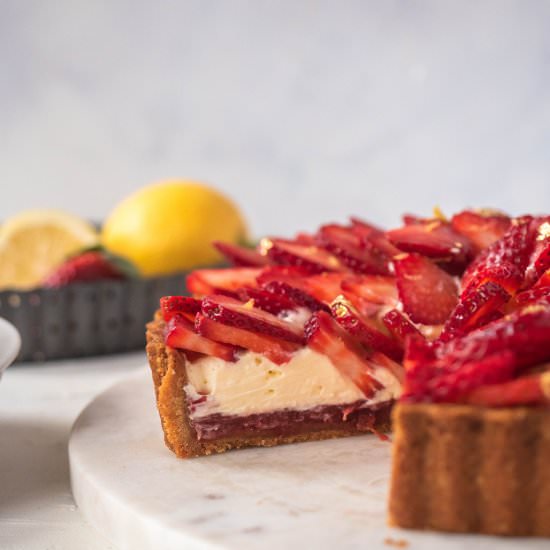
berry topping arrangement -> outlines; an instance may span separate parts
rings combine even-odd
[[[544,364],[550,357],[550,217],[529,215],[514,218],[492,210],[466,210],[447,219],[438,209],[431,219],[405,214],[402,227],[386,231],[355,217],[347,225],[326,224],[313,234],[301,233],[294,238],[264,238],[254,250],[231,243],[215,242],[215,247],[233,267],[195,270],[187,278],[188,289],[194,297],[166,296],[160,305],[166,325],[166,345],[185,351],[191,361],[206,354],[235,362],[245,349],[263,354],[279,365],[287,363],[296,351],[307,346],[329,357],[367,396],[377,389],[377,379],[371,374],[381,367],[391,370],[402,383],[402,401],[410,402],[462,403],[487,406],[539,405],[550,403],[550,369]]]

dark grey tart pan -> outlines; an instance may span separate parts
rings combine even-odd
[[[145,347],[145,325],[152,317],[159,304],[160,296],[186,294],[185,280],[186,272],[170,276],[151,278],[135,278],[123,280],[108,280],[86,283],[76,283],[60,288],[42,288],[26,291],[7,290],[0,292],[0,316],[14,324],[21,334],[22,346],[17,361],[40,361],[115,353],[139,349]]]

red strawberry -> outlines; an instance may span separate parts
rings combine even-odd
[[[535,243],[533,252],[525,273],[525,282],[524,287],[529,287],[541,277],[550,267],[550,218],[540,218],[533,220],[533,229],[535,233]]]
[[[476,361],[495,353],[508,350],[516,354],[516,363],[519,368],[539,363],[550,359],[550,347],[548,343],[550,339],[550,307],[537,304],[526,307],[513,313],[508,316],[474,330],[463,336],[453,339],[437,348],[437,357],[447,365],[458,365],[471,361]]]
[[[259,334],[255,332],[241,328],[225,325],[212,320],[202,314],[198,314],[195,323],[196,329],[200,334],[212,340],[241,347],[257,353],[261,353],[275,363],[280,364],[288,362],[291,358],[293,353],[299,349],[299,345],[263,334]]]
[[[384,254],[372,247],[366,247],[362,239],[349,228],[335,224],[322,226],[318,233],[318,239],[321,246],[336,256],[351,270],[357,273],[389,275],[389,267],[389,258]]]
[[[545,372],[532,375],[524,376],[513,380],[498,384],[482,386],[471,391],[464,400],[468,404],[494,407],[502,407],[522,405],[550,405],[550,372]]]
[[[391,260],[392,257],[400,252],[387,238],[384,232],[380,229],[357,218],[351,217],[352,227],[352,231],[361,238],[364,247],[378,254],[381,254],[387,258],[387,260]]]
[[[375,372],[372,366],[367,360],[365,351],[361,347],[358,342],[345,332],[331,317],[327,312],[319,311],[314,314],[306,325],[306,332],[308,344],[314,350],[327,356],[342,374],[352,380],[355,385],[368,397],[372,396],[376,391],[383,387],[375,377]]]
[[[220,358],[226,361],[234,361],[235,357],[236,348],[213,341],[196,333],[192,323],[184,317],[180,315],[176,315],[169,320],[166,328],[165,341],[167,346],[178,349],[186,350]]]
[[[451,224],[454,230],[468,238],[473,244],[477,252],[490,246],[495,242],[501,239],[509,228],[511,223],[510,218],[504,214],[498,212],[486,210],[478,211],[463,211],[452,217]]]
[[[220,293],[223,291],[233,294],[242,287],[247,286],[253,287],[256,286],[256,279],[261,272],[261,268],[239,267],[229,269],[225,268],[213,269],[199,269],[194,271],[187,276],[187,287],[190,292],[196,295],[201,296],[209,294]]]
[[[229,243],[214,241],[213,245],[229,262],[235,266],[244,267],[261,267],[269,264],[269,259],[253,249],[243,247]]]
[[[336,256],[317,246],[295,243],[280,239],[263,239],[261,245],[262,249],[273,262],[280,265],[296,266],[310,272],[311,274],[318,273],[325,271],[349,271],[344,265]]]
[[[369,349],[381,352],[397,362],[403,360],[403,349],[394,339],[389,337],[378,329],[371,320],[362,317],[349,301],[341,297],[335,300],[331,306],[332,315],[343,328]]]
[[[438,220],[417,223],[387,232],[387,237],[396,247],[405,252],[412,252],[450,264],[458,269],[463,268],[472,257],[472,246],[468,239],[454,231],[450,225]]]
[[[253,299],[254,306],[270,313],[276,315],[284,311],[291,310],[296,307],[294,303],[284,296],[274,294],[262,288],[256,288],[246,287],[238,291],[239,300],[240,299],[245,302]]]
[[[418,377],[418,371],[407,371],[403,399],[407,401],[454,402],[464,401],[464,396],[477,388],[490,384],[499,384],[509,380],[513,377],[515,369],[515,354],[506,350],[501,353],[495,353],[479,360],[464,363],[457,369],[433,368],[430,374],[419,384],[415,377]]]
[[[422,334],[414,324],[403,314],[397,310],[394,309],[389,311],[383,316],[382,321],[396,340],[404,347],[406,339],[411,336],[422,338],[424,338]]]
[[[281,319],[248,303],[244,304],[237,300],[224,296],[218,296],[214,295],[205,297],[202,302],[202,313],[207,317],[222,324],[236,327],[301,344],[304,343],[304,336],[302,327],[298,325]]]
[[[516,304],[520,306],[524,306],[530,304],[535,304],[537,303],[550,305],[550,286],[541,286],[539,287],[534,287],[529,290],[524,291],[516,295],[515,300]]]
[[[397,286],[404,309],[413,322],[428,324],[439,324],[444,322],[457,304],[457,289],[454,279],[447,273],[425,258],[417,254],[405,254],[394,258],[394,265],[396,273]]]
[[[318,300],[313,296],[302,290],[284,282],[271,281],[263,287],[267,292],[273,295],[283,297],[289,300],[293,304],[293,308],[305,307],[313,311],[322,310],[329,311],[330,309],[326,304]]]
[[[376,304],[395,305],[398,297],[397,293],[396,280],[394,277],[390,277],[375,275],[365,275],[361,276],[353,276],[345,277],[341,283],[341,288],[348,297],[348,294],[354,295]]]
[[[46,287],[61,287],[72,283],[93,281],[105,279],[124,279],[125,277],[121,270],[102,253],[98,251],[88,251],[74,257],[70,258],[58,267],[44,280],[43,285]]]
[[[514,293],[522,282],[535,242],[535,235],[531,217],[517,218],[504,236],[480,253],[470,265],[464,274],[462,281],[462,288],[469,292],[472,287],[478,286],[490,279],[504,287],[510,293]]]
[[[533,286],[533,288],[537,288],[546,286],[550,286],[550,269],[547,269],[540,277]]]
[[[465,296],[461,297],[459,302],[444,325],[440,338],[443,341],[447,341],[456,336],[478,327],[483,320],[510,300],[510,295],[499,285],[489,280]]]
[[[201,301],[192,297],[182,296],[165,296],[160,299],[160,305],[165,322],[169,320],[177,314],[186,316],[191,319],[201,310]]]

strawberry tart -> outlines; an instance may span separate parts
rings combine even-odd
[[[464,211],[447,220],[438,210],[431,219],[405,215],[403,226],[387,232],[354,217],[348,225],[328,224],[313,234],[298,234],[294,239],[266,238],[253,250],[216,242],[217,247],[234,267],[196,270],[189,275],[186,284],[192,296],[166,296],[147,331],[147,348],[166,445],[179,457],[195,457],[250,446],[266,446],[375,432],[383,437],[393,417],[394,445],[389,517],[391,524],[409,528],[524,535],[550,535],[550,475],[546,466],[550,453],[550,358],[550,218],[531,216],[512,218],[494,211]]]

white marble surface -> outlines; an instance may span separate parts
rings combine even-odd
[[[98,219],[131,190],[158,178],[180,175],[211,180],[241,203],[256,235],[272,232],[287,233],[355,213],[389,224],[404,210],[428,212],[435,203],[450,211],[466,205],[493,205],[515,212],[548,209],[550,165],[550,2],[539,0],[483,0],[479,1],[399,0],[282,0],[194,0],[172,1],[1,0],[0,13],[0,219],[27,206],[59,206]]]
[[[143,369],[145,358],[143,352],[125,355],[41,364],[15,365],[7,369],[0,383],[0,549],[5,550],[112,550],[111,544],[85,521],[75,505],[70,488],[67,448],[70,429],[79,412],[94,396],[131,371]]]
[[[430,550],[458,550],[470,545],[478,550],[510,550],[520,547],[526,550],[548,549],[548,541],[541,539],[502,539],[487,537],[426,534],[387,528],[385,523],[386,501],[390,468],[390,444],[370,435],[360,437],[285,446],[268,449],[251,449],[189,460],[178,459],[164,446],[149,373],[139,372],[131,375],[95,399],[83,412],[75,424],[69,446],[73,494],[84,516],[122,550],[236,549],[289,550],[308,548],[319,550],[350,549],[389,550],[388,540],[405,541],[409,547]]]

